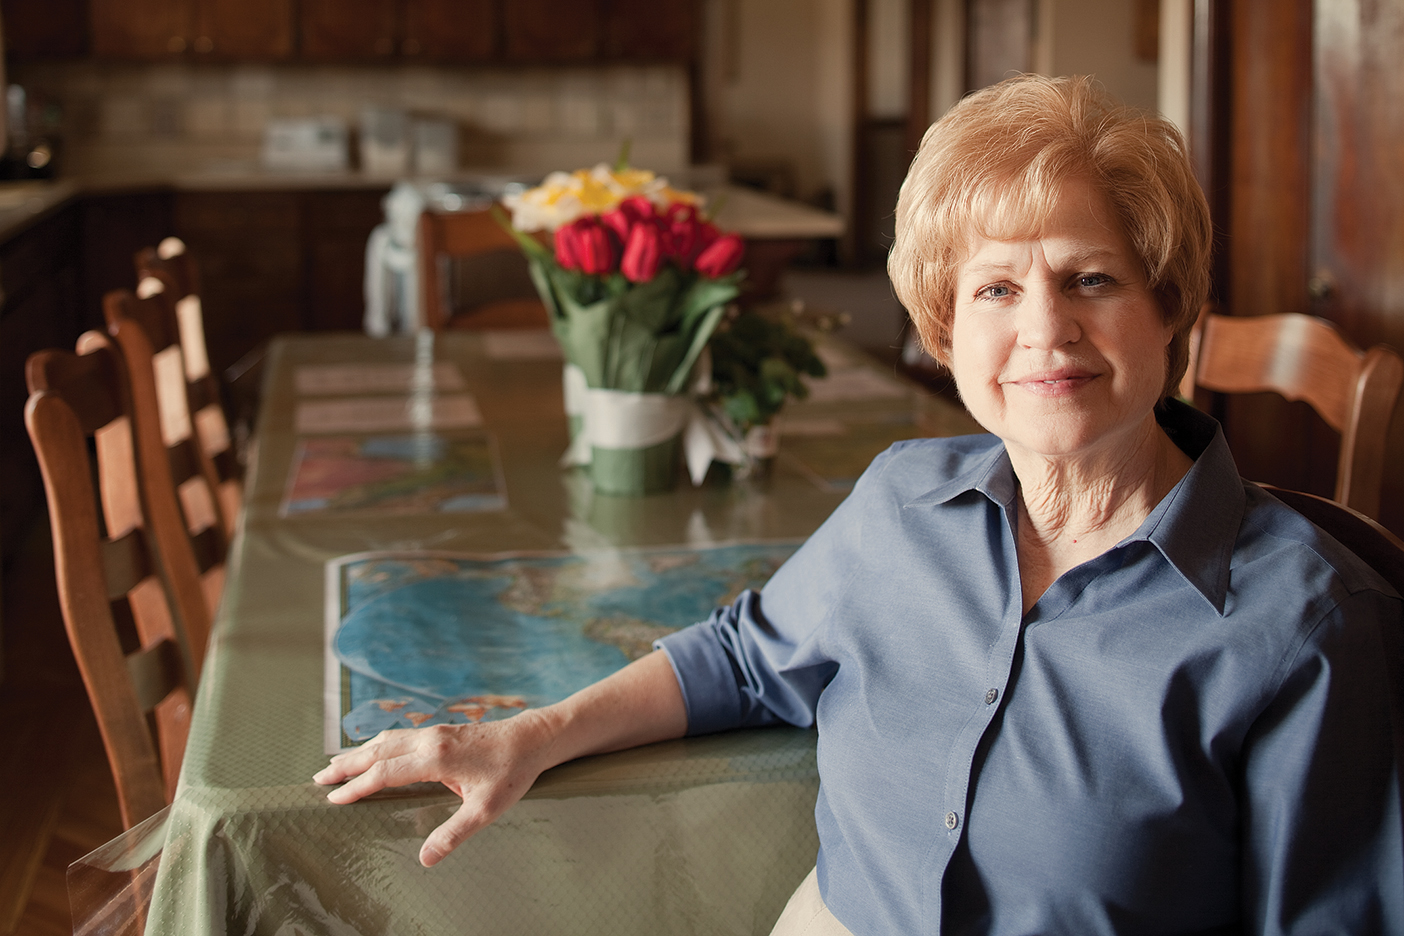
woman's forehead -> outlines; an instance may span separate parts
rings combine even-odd
[[[958,263],[963,265],[992,242],[1014,244],[1045,240],[1049,238],[1072,239],[1080,243],[1068,246],[1081,256],[1129,249],[1127,234],[1110,200],[1098,185],[1075,177],[1035,194],[1015,191],[991,192],[984,198],[973,198],[965,215],[964,230],[959,238]]]

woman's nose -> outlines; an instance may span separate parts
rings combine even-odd
[[[1055,290],[1030,290],[1019,305],[1017,314],[1018,340],[1021,345],[1034,350],[1050,350],[1077,342],[1082,334],[1072,302]]]

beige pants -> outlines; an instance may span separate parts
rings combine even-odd
[[[793,894],[771,932],[771,936],[852,936],[851,932],[833,916],[823,902],[817,882],[817,868],[810,872]]]

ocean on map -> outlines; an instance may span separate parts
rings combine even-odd
[[[349,673],[349,698],[342,698],[343,730],[350,741],[364,741],[383,728],[487,720],[558,701],[649,652],[654,639],[703,619],[747,588],[759,588],[798,546],[797,543],[611,551],[596,554],[494,559],[442,556],[380,554],[351,560],[341,568],[343,611],[333,642],[333,653]]]

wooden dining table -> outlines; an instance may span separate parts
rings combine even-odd
[[[331,651],[347,609],[337,605],[348,556],[410,561],[419,556],[463,563],[566,562],[602,554],[669,555],[656,569],[672,570],[682,556],[737,546],[794,548],[835,509],[866,461],[897,438],[976,431],[960,406],[927,393],[832,337],[819,339],[831,376],[784,414],[777,458],[742,479],[721,471],[665,494],[634,497],[596,495],[585,470],[560,467],[569,434],[561,393],[562,361],[546,333],[425,334],[376,340],[352,334],[283,336],[272,342],[248,465],[246,496],[152,898],[147,933],[493,934],[766,933],[815,859],[816,732],[786,727],[746,730],[679,740],[568,763],[544,773],[520,802],[431,870],[418,865],[423,838],[457,808],[459,800],[437,783],[390,790],[349,806],[333,806],[311,778],[334,750],[355,743],[352,710],[433,722],[449,710],[415,712],[414,702],[355,699],[347,663]],[[413,492],[377,476],[360,485],[318,473],[324,454],[381,437],[448,439],[479,460],[458,488],[437,474]],[[374,675],[403,688],[394,653]],[[470,630],[478,609],[460,611]]]

